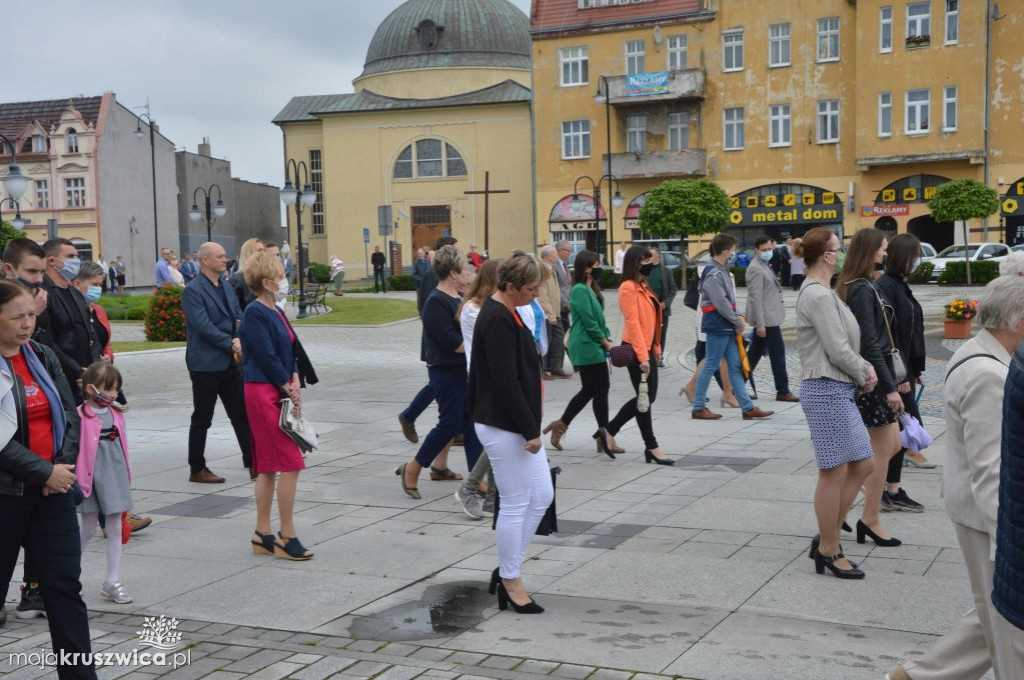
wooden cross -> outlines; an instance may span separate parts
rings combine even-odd
[[[485,244],[484,251],[489,253],[489,198],[491,194],[508,194],[511,190],[503,189],[491,189],[489,183],[489,171],[485,171],[485,186],[484,190],[470,191],[465,191],[464,194],[469,195],[483,195],[485,203],[484,207],[485,215],[484,223],[485,235]]]

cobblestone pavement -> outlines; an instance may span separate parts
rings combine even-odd
[[[120,356],[128,394],[136,509],[151,515],[155,523],[126,544],[122,580],[136,599],[130,606],[103,602],[98,593],[105,569],[102,538],[95,539],[83,559],[83,584],[96,650],[131,652],[146,617],[176,617],[191,664],[180,667],[109,667],[100,677],[237,678],[528,679],[541,675],[574,680],[648,680],[662,675],[712,680],[841,678],[878,680],[894,663],[919,655],[972,604],[963,560],[939,499],[940,470],[905,470],[904,486],[928,511],[882,515],[884,524],[905,543],[898,549],[859,545],[846,535],[845,553],[858,557],[869,577],[858,583],[815,574],[806,547],[816,529],[811,501],[817,473],[800,406],[773,402],[767,365],[757,375],[763,407],[780,408],[775,418],[746,423],[734,409],[715,423],[692,421],[677,389],[689,378],[685,357],[693,342],[692,313],[677,303],[670,328],[668,364],[653,412],[661,444],[678,462],[673,468],[643,464],[641,439],[633,425],[619,434],[627,453],[612,461],[593,451],[593,416],[586,410],[571,427],[562,452],[549,452],[551,463],[563,469],[558,481],[559,534],[536,538],[523,577],[547,612],[533,617],[498,611],[484,586],[497,557],[490,526],[467,518],[451,498],[455,485],[421,479],[419,502],[403,495],[393,470],[417,448],[403,439],[395,416],[426,378],[418,356],[419,325],[414,321],[381,328],[306,327],[299,330],[323,380],[304,396],[323,440],[300,478],[296,520],[301,537],[317,558],[303,564],[252,555],[247,542],[256,518],[251,488],[225,417],[219,410],[208,441],[208,465],[228,480],[223,486],[187,483],[186,448],[191,393],[182,350]],[[17,621],[12,614],[0,633],[0,673],[6,678],[47,677],[47,670],[8,664],[8,654],[49,648],[44,621]],[[555,419],[579,383],[569,380],[546,383],[546,418]],[[930,345],[928,398],[935,399],[942,366],[951,347],[936,338]],[[938,440],[928,454],[941,464],[944,454],[943,422],[925,415],[926,424]],[[625,372],[615,371],[611,400],[614,409],[630,397]],[[951,293],[932,288],[920,295],[930,316]],[[608,294],[611,329],[620,330],[614,294]],[[437,416],[432,408],[417,423],[422,436]],[[455,448],[450,466],[464,473],[461,451]]]

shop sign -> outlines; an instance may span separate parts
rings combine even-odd
[[[908,216],[910,213],[910,204],[891,204],[889,205],[878,205],[862,206],[862,217],[875,217],[890,216],[894,217],[901,216]]]
[[[951,180],[941,176],[921,174],[905,177],[889,185],[878,193],[875,201],[875,205],[907,204],[925,203],[934,198],[938,187]]]
[[[1007,190],[1006,193],[1001,199],[1001,209],[1002,215],[1006,217],[1015,216],[1024,216],[1024,178],[1012,184]]]
[[[834,192],[810,192],[799,194],[736,196],[730,198],[731,209],[730,222],[734,225],[767,224],[783,224],[796,225],[841,222],[843,218],[843,204],[839,196]]]
[[[598,224],[593,221],[582,221],[578,222],[555,222],[549,223],[550,232],[556,233],[587,231],[594,231],[599,228]],[[606,220],[601,220],[602,223]],[[600,228],[603,229],[602,225]]]
[[[666,71],[661,72],[630,74],[627,75],[627,96],[644,96],[669,94],[669,73]]]

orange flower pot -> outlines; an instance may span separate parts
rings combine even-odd
[[[957,320],[948,318],[944,320],[945,339],[969,339],[972,334],[972,319]]]

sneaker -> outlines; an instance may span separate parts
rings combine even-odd
[[[478,495],[465,487],[465,485],[460,485],[454,495],[456,500],[460,505],[465,514],[474,519],[483,519],[483,514],[482,509],[483,499]]]
[[[915,501],[908,496],[904,488],[901,487],[895,495],[885,493],[884,496],[889,496],[891,502],[895,505],[897,510],[912,512],[922,512],[926,509],[923,505]]]
[[[880,510],[883,512],[892,512],[897,511],[901,508],[897,507],[894,502],[895,495],[891,494],[887,491],[883,491],[880,506]]]
[[[29,619],[41,616],[46,617],[45,609],[39,588],[37,583],[26,583],[21,586],[21,601],[17,606],[15,612],[17,618],[22,619]]]
[[[125,604],[133,602],[133,598],[128,594],[124,587],[120,582],[112,584],[104,582],[100,594],[104,599],[111,600],[115,603],[120,604]]]
[[[491,495],[487,495],[483,503],[482,509],[482,513],[484,517],[490,518],[494,517],[495,511],[495,497]]]

